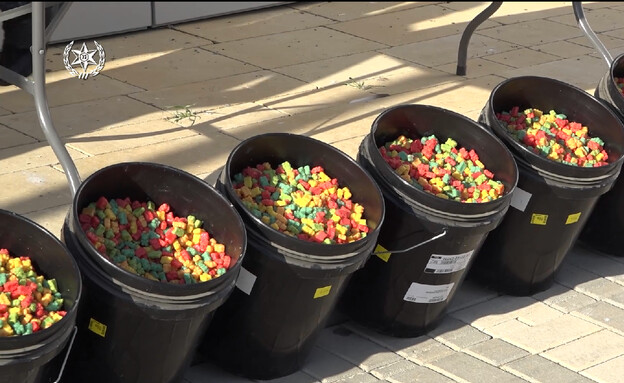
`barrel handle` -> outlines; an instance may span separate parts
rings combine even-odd
[[[436,235],[431,238],[412,246],[406,249],[400,250],[387,250],[374,252],[371,254],[375,255],[389,253],[402,253],[407,252],[437,239],[442,237],[446,235],[447,232],[445,228],[442,232]]]
[[[68,349],[66,353],[57,378],[53,383],[59,383],[62,377],[63,372],[65,367],[70,353],[77,333],[77,326],[74,326],[73,331],[72,329],[72,334]]]

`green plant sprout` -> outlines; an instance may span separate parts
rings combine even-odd
[[[190,108],[196,104],[192,104],[190,105],[185,105],[183,106],[179,105],[167,107],[168,110],[173,110],[174,112],[173,116],[166,117],[166,120],[171,120],[176,123],[185,119],[189,119],[191,122],[191,126],[194,124],[197,118],[201,118],[197,112],[191,110]]]

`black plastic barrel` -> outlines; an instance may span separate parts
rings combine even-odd
[[[614,59],[609,68],[599,82],[594,92],[594,96],[608,105],[620,118],[624,118],[624,99],[615,81],[615,78],[620,78],[624,77],[624,54],[621,54]]]
[[[68,378],[63,382],[88,383],[158,383],[181,382],[195,354],[198,345],[216,309],[227,300],[234,287],[246,249],[246,235],[243,222],[231,204],[211,186],[200,179],[179,169],[158,164],[137,162],[116,164],[97,171],[84,181],[77,191],[63,229],[63,239],[76,259],[82,272],[84,288],[84,301],[78,313],[78,335],[68,363]],[[226,246],[226,251],[232,258],[233,266],[220,277],[201,283],[182,285],[153,281],[123,270],[97,252],[82,230],[78,217],[83,207],[101,197],[153,201],[157,204],[168,203],[176,216],[193,215],[204,222],[203,228],[213,237]]]
[[[624,178],[620,175],[610,191],[604,194],[597,202],[579,237],[579,242],[605,253],[616,256],[624,256],[622,249],[624,245]],[[616,84],[615,77],[624,78],[624,53],[614,59],[609,69],[601,79],[594,93],[596,97],[609,107],[624,121],[624,98]]]
[[[48,231],[34,222],[13,212],[0,210],[0,248],[6,248],[12,256],[29,256],[37,273],[49,279],[55,279],[63,298],[63,310],[67,311],[63,319],[49,327],[28,335],[5,337],[0,337],[0,381],[5,382],[34,383],[46,383],[56,381],[62,371],[64,361],[75,329],[76,317],[81,297],[81,278],[78,266],[63,243]]]
[[[380,190],[368,174],[350,157],[326,143],[300,135],[281,133],[257,135],[244,141],[231,152],[217,182],[217,188],[231,200],[243,217],[248,234],[248,254],[245,258],[235,291],[227,302],[218,309],[210,326],[202,348],[220,366],[235,374],[256,379],[274,379],[294,373],[302,367],[311,351],[318,334],[325,325],[352,273],[363,265],[373,250],[384,216],[384,205]],[[246,167],[268,162],[275,168],[284,161],[289,161],[294,168],[302,166],[322,166],[330,177],[337,178],[341,186],[347,186],[352,192],[352,200],[364,206],[364,216],[371,230],[365,238],[347,244],[325,244],[305,241],[289,236],[266,225],[247,210],[233,189],[232,178]]]
[[[618,118],[611,110],[585,91],[554,79],[530,76],[507,79],[494,88],[478,120],[491,128],[495,134],[503,140],[512,152],[519,168],[519,180],[510,209],[500,226],[489,235],[472,269],[478,279],[510,295],[528,295],[545,290],[553,284],[556,272],[567,254],[574,244],[600,196],[610,190],[616,180],[622,166],[624,142],[624,128]],[[552,110],[567,116],[568,120],[578,122],[588,127],[590,136],[599,136],[604,140],[609,164],[601,167],[578,167],[555,162],[534,153],[518,142],[496,118],[495,113],[511,110],[515,106],[519,106],[521,110],[531,107],[547,113]]]
[[[356,272],[347,288],[340,305],[353,319],[379,332],[398,337],[411,337],[423,334],[434,328],[442,319],[450,302],[460,286],[475,256],[489,232],[499,224],[510,204],[510,197],[517,181],[517,168],[512,156],[502,143],[483,127],[468,118],[448,110],[432,106],[415,104],[395,106],[381,113],[374,121],[370,132],[361,143],[358,154],[358,161],[374,178],[382,190],[386,208],[386,218],[380,233],[375,255],[371,256],[364,268]],[[402,135],[415,139],[434,134],[442,142],[451,137],[461,146],[475,150],[482,161],[505,186],[503,197],[485,203],[465,203],[441,198],[418,189],[403,179],[384,161],[378,148]]]

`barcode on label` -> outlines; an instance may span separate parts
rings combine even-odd
[[[474,251],[472,250],[467,252],[459,254],[450,255],[432,254],[425,268],[425,273],[439,274],[456,272],[466,268]]]
[[[442,285],[428,285],[416,283],[412,283],[404,297],[405,301],[416,303],[436,303],[444,301],[447,299],[455,283],[451,283]]]

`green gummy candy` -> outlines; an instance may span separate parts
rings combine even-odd
[[[162,252],[160,251],[155,250],[153,251],[149,251],[147,254],[148,258],[153,259],[158,259],[162,256]]]
[[[184,273],[183,276],[184,274],[184,279],[186,284],[190,284],[195,282],[194,281],[188,273]]]
[[[134,210],[133,210],[132,214],[136,217],[138,218],[140,216],[145,212],[145,208],[144,207],[140,207]]]
[[[120,224],[124,225],[128,224],[127,216],[125,212],[121,211],[118,214],[118,220]]]
[[[152,229],[156,229],[160,224],[160,220],[157,218],[155,218],[149,222],[148,226]]]
[[[48,287],[52,293],[54,293],[58,291],[57,284],[55,279],[49,279],[48,282]]]
[[[131,241],[132,239],[132,237],[130,233],[126,230],[122,230],[121,232],[121,236],[122,240],[127,241]]]
[[[100,237],[105,233],[106,229],[104,225],[100,224],[95,230],[95,234]]]
[[[23,335],[23,334],[25,330],[24,325],[23,326],[20,322],[16,322],[12,324],[12,327],[16,334],[19,335]]]
[[[53,300],[44,308],[49,311],[57,311],[61,308],[62,304],[62,300]]]

